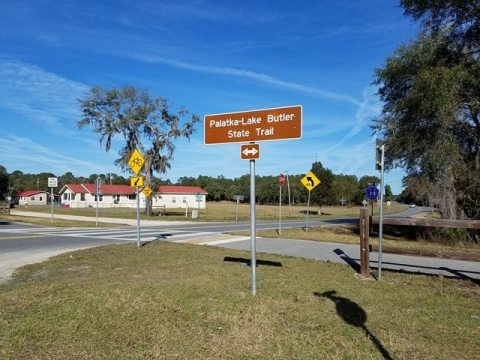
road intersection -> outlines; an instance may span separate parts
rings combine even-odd
[[[98,246],[126,243],[135,243],[137,238],[136,226],[121,226],[86,228],[69,228],[47,227],[0,222],[0,283],[8,280],[16,267],[45,260],[52,256],[67,252]],[[163,241],[209,245],[241,250],[250,250],[250,236],[235,236],[224,233],[249,229],[249,223],[219,223],[161,222],[156,221],[141,226],[141,242]],[[359,245],[354,245],[298,240],[257,238],[257,252],[271,253],[346,264],[356,268],[359,264]],[[476,281],[480,279],[480,264],[475,262],[388,254],[383,253],[382,269],[386,269],[449,276],[471,279]],[[311,225],[318,224],[355,222],[359,219],[339,219],[332,221],[314,221]],[[258,229],[276,229],[278,222],[257,222]],[[290,221],[284,223],[282,227],[305,227],[305,221]],[[375,268],[377,264],[377,253],[370,253],[370,267]],[[103,222],[109,219],[99,219]]]

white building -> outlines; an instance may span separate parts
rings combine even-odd
[[[25,191],[20,193],[19,196],[19,205],[26,205],[24,206],[33,205],[46,205],[47,203],[47,199],[49,196],[46,191],[32,190],[28,190],[30,191]]]
[[[153,198],[152,207],[178,208],[205,209],[206,207],[206,197],[208,193],[200,187],[192,186],[187,186],[165,185],[159,187]]]
[[[200,187],[192,186],[160,186],[156,192],[152,196],[152,207],[169,209],[174,208],[206,209],[206,195],[209,194]],[[91,183],[67,184],[60,190],[59,194],[62,206],[67,207],[76,208],[97,207],[96,190],[96,185]],[[100,193],[98,200],[98,207],[106,208],[119,207],[127,207],[136,208],[136,201],[135,188],[127,185],[111,185],[103,184]],[[140,206],[145,207],[145,196],[142,192],[140,195]]]
[[[66,184],[59,192],[62,206],[67,207],[77,208],[96,207],[97,205],[96,190],[96,185],[89,183],[83,184]],[[98,207],[110,207],[136,207],[136,200],[135,189],[127,185],[111,185],[103,184],[100,189],[98,200]],[[144,202],[144,198],[143,194],[140,194],[140,200]]]

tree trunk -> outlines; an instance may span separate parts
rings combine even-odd
[[[144,185],[149,187],[152,188],[152,168],[151,170],[152,159],[147,157],[145,159],[144,169],[145,173]],[[152,215],[152,196],[147,196],[145,199],[145,213],[148,217]]]

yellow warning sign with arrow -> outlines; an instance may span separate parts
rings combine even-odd
[[[132,177],[130,180],[130,186],[133,187],[142,187],[144,184],[144,178],[141,176],[137,176],[139,177]]]
[[[313,172],[310,172],[307,174],[300,180],[301,182],[308,191],[311,191],[321,183],[321,182]]]

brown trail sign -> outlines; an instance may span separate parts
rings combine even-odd
[[[242,112],[206,115],[204,118],[204,134],[205,144],[216,144],[240,142],[250,142],[289,139],[297,139],[302,137],[302,107],[298,105],[286,107],[245,111]]]

